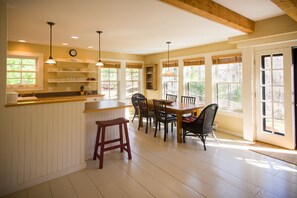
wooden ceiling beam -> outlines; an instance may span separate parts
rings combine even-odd
[[[238,30],[243,31],[241,32],[249,33],[254,32],[254,22],[251,20],[225,7],[211,0],[159,0],[161,1],[177,7],[203,17]]]
[[[297,0],[270,0],[274,3],[281,9],[290,17],[296,21],[297,21]]]

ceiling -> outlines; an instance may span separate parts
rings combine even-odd
[[[151,54],[167,51],[167,41],[171,41],[170,50],[185,48],[224,41],[231,37],[245,34],[245,33],[209,20],[157,0],[46,0],[1,0],[8,4],[8,40],[11,41],[25,40],[29,43],[44,44],[49,45],[49,25],[45,22],[50,21],[57,23],[53,26],[53,45],[62,47],[62,43],[68,43],[68,47],[86,49],[92,45],[94,50],[98,50],[98,37],[97,30],[104,31],[101,35],[101,50],[105,51],[135,54]],[[256,21],[285,14],[284,12],[269,0],[214,0],[218,3],[254,21]],[[71,36],[79,36],[79,39],[71,39]]]

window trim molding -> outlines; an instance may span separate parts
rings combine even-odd
[[[37,64],[37,68],[36,72],[37,76],[36,75],[37,81],[37,86],[35,87],[24,87],[12,85],[8,85],[6,84],[6,89],[9,91],[13,90],[14,91],[28,91],[43,90],[44,86],[44,67],[43,54],[41,53],[26,52],[16,51],[8,51],[7,54],[7,58],[11,57],[9,56],[26,57],[35,57],[38,59]],[[7,63],[6,66],[7,68]],[[6,81],[4,82],[6,83]],[[7,74],[7,71],[6,72]]]

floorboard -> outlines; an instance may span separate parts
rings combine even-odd
[[[177,197],[187,198],[206,197],[220,198],[255,197],[283,197],[290,198],[296,197],[297,191],[297,169],[294,165],[250,151],[248,146],[250,143],[239,138],[222,133],[216,132],[219,141],[218,145],[211,136],[207,140],[207,151],[204,151],[201,141],[195,138],[187,138],[186,144],[176,144],[176,132],[169,132],[167,142],[163,141],[163,131],[158,132],[157,137],[153,137],[155,128],[150,127],[146,135],[143,128],[138,131],[138,119],[133,122],[129,124],[129,130],[132,153],[132,160],[128,160],[127,153],[121,153],[116,150],[105,155],[103,169],[98,169],[98,161],[88,160],[86,169],[52,180],[6,196],[6,198],[28,198],[43,197],[48,198],[52,197],[56,198],[63,197],[113,198],[118,197],[124,198],[133,197],[137,198],[156,197],[172,198]]]

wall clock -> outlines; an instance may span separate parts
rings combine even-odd
[[[75,49],[71,49],[69,52],[69,55],[73,57],[75,57],[77,55],[77,51]]]

